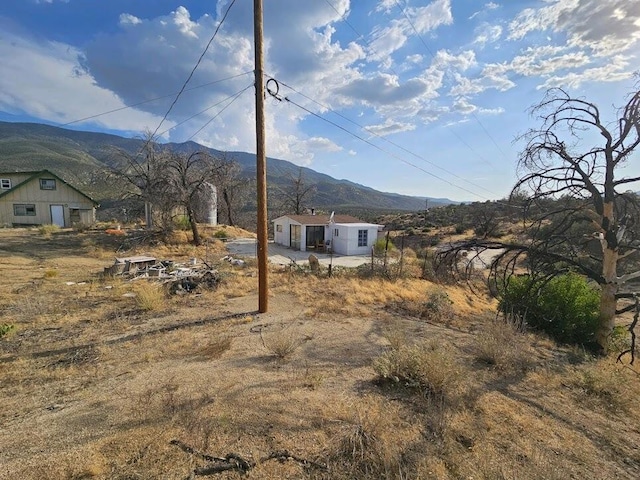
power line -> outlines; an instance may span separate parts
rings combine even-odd
[[[58,125],[63,127],[95,118],[124,110],[167,98],[172,97],[178,93],[174,92],[169,94],[142,101],[100,113],[92,115]],[[252,71],[248,71],[242,73],[192,87],[184,89],[184,92],[190,91],[205,87],[210,86],[229,80],[243,76],[252,73]]]
[[[210,119],[199,129],[186,140],[188,141],[192,139],[212,122],[216,118],[221,114],[239,98],[243,93],[255,85],[252,83],[237,93],[231,101],[214,116]]]
[[[167,111],[153,133],[150,138],[155,138],[158,131],[170,113],[188,84],[204,57],[224,22],[230,10],[234,5],[236,0],[232,0],[226,10],[222,18],[218,24],[214,32],[187,78]]]
[[[398,0],[395,0],[395,4],[401,12],[412,28],[414,32],[433,59],[435,59],[435,55],[415,26],[403,7],[400,4]],[[477,122],[485,133],[505,159],[509,159],[504,152],[490,133],[482,123],[475,113],[471,112],[472,116]],[[457,136],[452,130],[450,131]]]
[[[357,139],[398,160],[421,171],[426,174],[446,183],[451,186],[483,199],[488,200],[488,198],[458,185],[427,170],[411,162],[410,162],[395,154],[386,150],[366,139],[336,123],[326,118],[289,99],[288,97],[282,98],[287,102],[292,104],[305,111],[311,115],[323,121],[332,125]]]
[[[341,15],[342,20],[358,35],[358,39],[362,39],[370,50],[379,57],[376,51],[372,48],[371,44],[348,20],[345,15],[340,13],[337,9],[329,0],[324,1],[339,15]],[[448,125],[445,125],[450,132],[455,137],[481,160],[492,168],[496,168],[491,163],[482,156],[468,143]],[[405,12],[396,1],[396,3],[411,26],[416,34],[432,57],[432,58],[436,58],[433,52],[418,32],[414,24]],[[391,66],[386,67],[399,78],[400,76]],[[504,156],[504,153],[492,138],[493,142]],[[474,114],[474,118],[480,123],[479,119]],[[481,125],[482,129],[486,131],[483,125]],[[476,187],[483,189],[482,187],[476,185]]]
[[[206,112],[232,98],[242,93],[253,85],[253,83],[241,90],[227,97],[204,109],[177,123],[171,127],[165,130],[158,135],[159,137],[181,125]],[[224,107],[220,113],[228,107]],[[217,117],[218,114],[211,119],[212,120]]]
[[[278,83],[286,87],[326,110],[329,111],[350,123],[369,133],[391,145],[430,165],[466,183],[495,196],[495,193],[456,174],[442,167],[411,151],[399,144],[390,140],[383,136],[378,134],[370,129],[352,120],[340,113],[332,109],[327,105],[321,103],[299,91],[287,84],[279,80]],[[471,147],[467,144],[470,149]]]

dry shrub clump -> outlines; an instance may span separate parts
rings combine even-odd
[[[38,231],[42,236],[46,238],[50,238],[52,234],[57,233],[61,231],[61,229],[58,225],[52,224],[50,225],[42,225],[38,227]]]
[[[436,322],[449,323],[453,320],[455,314],[453,306],[453,303],[445,289],[437,288],[430,292],[422,307],[421,317],[428,321]]]
[[[286,360],[290,358],[301,345],[302,343],[301,339],[297,337],[294,333],[288,330],[271,333],[266,335],[262,335],[262,339],[263,345],[271,355],[280,360]]]
[[[327,457],[332,478],[380,479],[405,478],[412,471],[411,462],[405,457],[407,446],[419,440],[420,432],[419,425],[406,421],[399,405],[374,397],[364,396],[356,406],[346,407],[343,418],[339,419],[340,427],[331,444]],[[340,405],[333,405],[333,411],[340,411]]]
[[[475,337],[474,351],[476,360],[502,371],[525,371],[531,366],[531,353],[522,324],[506,319],[497,318],[483,325],[481,330]]]
[[[158,285],[150,283],[141,283],[137,285],[136,292],[136,297],[135,297],[137,306],[142,310],[147,311],[157,311],[162,309],[166,303],[166,294],[163,288]]]
[[[373,367],[381,380],[393,383],[419,392],[424,396],[443,399],[449,401],[455,399],[460,390],[464,372],[451,349],[440,344],[431,343],[411,345],[402,345],[398,348],[389,350],[375,360]]]
[[[224,353],[230,349],[233,341],[232,337],[226,334],[213,337],[208,339],[206,344],[195,352],[195,355],[198,359],[209,360],[220,358]]]

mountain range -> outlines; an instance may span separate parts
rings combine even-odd
[[[0,171],[30,171],[48,168],[99,201],[105,201],[118,197],[117,193],[111,190],[108,172],[113,163],[113,152],[117,149],[130,153],[136,153],[143,144],[143,140],[102,133],[66,129],[43,124],[0,122]],[[430,206],[458,203],[444,198],[416,197],[379,191],[350,181],[329,176],[284,160],[267,157],[267,180],[270,190],[290,187],[292,178],[297,177],[301,170],[305,184],[315,186],[315,195],[308,200],[309,205],[321,209],[355,213],[359,211],[414,211],[424,209],[426,199]],[[190,142],[180,144],[170,143],[164,146],[181,151],[205,150],[214,155],[226,154],[227,158],[234,158],[242,168],[241,175],[255,179],[256,163],[254,154],[243,152],[223,152]]]

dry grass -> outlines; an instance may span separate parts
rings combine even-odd
[[[36,231],[0,231],[4,274],[0,279],[0,302],[6,315],[1,322],[16,325],[15,331],[0,339],[0,446],[0,479],[183,479],[207,462],[170,444],[176,438],[203,452],[220,457],[232,452],[255,462],[250,478],[345,479],[476,479],[637,478],[640,466],[637,398],[640,394],[639,371],[612,358],[596,359],[491,320],[492,301],[458,286],[436,286],[426,281],[366,279],[346,275],[329,278],[273,272],[269,313],[257,314],[255,267],[237,269],[224,265],[225,283],[216,291],[152,301],[165,303],[159,310],[142,310],[135,298],[122,297],[148,284],[101,278],[97,275],[112,258],[97,258],[117,245],[94,231],[43,237]],[[454,320],[423,322],[418,314],[436,288],[447,293]],[[204,251],[182,244],[147,251],[159,257],[203,257]],[[290,461],[259,461],[270,453],[281,451],[328,466],[327,470]],[[55,269],[59,275],[43,280],[47,269]],[[266,354],[285,357],[286,362],[272,362]],[[219,478],[236,478],[240,474],[231,471]]]
[[[431,342],[415,345],[401,345],[396,349],[389,350],[375,360],[373,367],[381,380],[388,381],[406,388],[419,391],[422,396],[433,397],[449,402],[453,401],[460,394],[460,388],[464,383],[465,370],[458,360],[453,349],[440,343]]]
[[[280,360],[289,360],[300,347],[303,341],[298,335],[298,334],[290,329],[284,329],[284,330],[277,332],[261,334],[264,348],[273,356]]]
[[[166,293],[163,287],[153,283],[140,282],[136,285],[135,294],[136,305],[142,310],[147,311],[158,311],[164,308],[166,304]]]
[[[485,323],[476,336],[474,348],[476,360],[504,371],[515,372],[525,371],[532,364],[531,351],[529,343],[530,339],[525,336],[524,327],[506,319],[496,318]]]

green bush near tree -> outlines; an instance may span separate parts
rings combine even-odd
[[[536,280],[527,275],[511,277],[500,293],[499,311],[506,316],[514,316],[520,321],[524,321],[531,329],[544,332],[560,343],[577,344],[589,347],[595,345],[595,337],[598,327],[598,314],[600,299],[599,291],[587,283],[583,277],[573,273],[553,277],[550,281]]]

